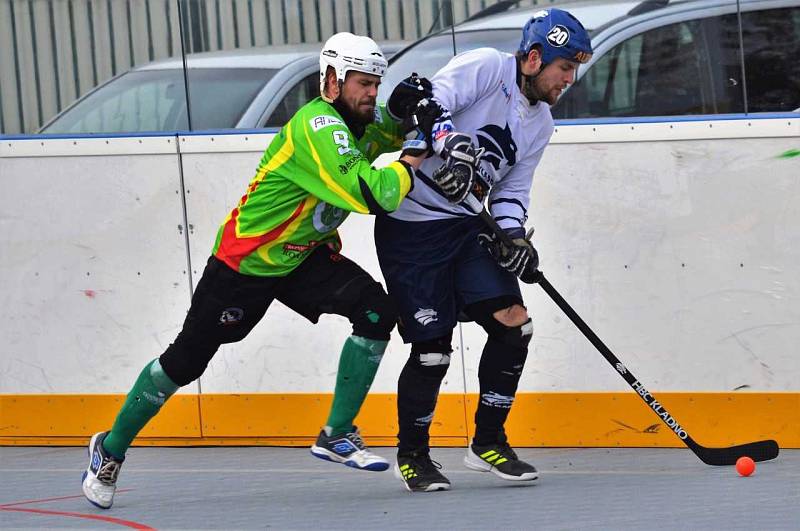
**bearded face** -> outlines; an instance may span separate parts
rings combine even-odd
[[[339,97],[339,101],[346,107],[353,118],[361,124],[365,125],[374,121],[377,94],[381,79],[380,76],[355,71],[351,71],[347,73],[345,81],[342,85]]]

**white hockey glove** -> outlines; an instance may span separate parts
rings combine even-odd
[[[514,274],[523,282],[530,284],[538,282],[542,274],[538,271],[539,261],[538,254],[530,240],[533,233],[533,228],[526,235],[523,229],[519,229],[520,233],[516,234],[510,233],[514,246],[510,247],[494,234],[481,232],[478,236],[478,241],[498,263],[502,268]]]
[[[444,164],[434,171],[431,178],[446,198],[452,203],[460,203],[469,195],[475,185],[477,166],[483,153],[483,148],[476,149],[473,145],[470,137],[465,134],[455,132],[447,135],[444,140],[441,155],[445,160]]]

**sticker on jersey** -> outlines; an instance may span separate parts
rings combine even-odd
[[[321,129],[331,125],[345,125],[340,119],[333,116],[327,115],[322,115],[312,118],[309,122],[310,125],[315,132]]]
[[[374,122],[377,123],[383,123],[383,117],[378,106],[377,105],[374,109]]]
[[[432,133],[431,135],[434,141],[438,141],[450,133],[453,132],[453,128],[451,122],[438,122],[432,129]]]
[[[329,232],[339,226],[343,221],[345,217],[345,211],[342,209],[325,202],[320,202],[315,208],[312,220],[314,228],[319,232],[323,234]]]
[[[548,43],[555,47],[563,47],[569,42],[570,38],[569,32],[566,27],[557,24],[550,29],[546,36]]]
[[[415,320],[424,326],[426,326],[431,323],[438,321],[438,313],[433,309],[424,309],[420,308],[414,315]]]
[[[219,319],[218,324],[226,326],[234,325],[242,321],[244,313],[243,309],[235,307],[223,309]]]

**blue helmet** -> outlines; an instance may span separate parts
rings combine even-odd
[[[550,63],[558,57],[562,57],[570,61],[585,63],[589,61],[593,52],[589,35],[578,19],[568,12],[560,9],[551,8],[537,11],[523,28],[523,33],[518,52],[522,54],[528,54],[535,43],[541,45],[542,51],[542,61],[545,65]]]

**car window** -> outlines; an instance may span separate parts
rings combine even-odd
[[[430,78],[454,56],[453,49],[453,38],[451,33],[442,33],[420,42],[394,58],[390,63],[379,90],[378,101],[385,102],[396,85],[413,72],[417,72],[420,76]],[[482,47],[490,47],[510,53],[514,52],[518,46],[521,33],[520,29],[501,29],[464,32],[459,32],[455,34],[456,49],[458,53]]]
[[[289,90],[266,120],[264,127],[283,127],[297,111],[300,107],[315,97],[319,95],[320,79],[319,73],[316,72],[304,78]]]
[[[189,69],[187,74],[190,91],[192,129],[197,130],[226,128],[234,128],[255,97],[277,71],[273,69],[249,68],[227,68],[225,69]]]
[[[713,112],[713,100],[710,90],[710,75],[707,62],[702,22],[695,20],[664,26],[635,36],[619,44],[597,60],[553,108],[554,118],[580,118],[700,114]]]
[[[791,111],[800,108],[800,7],[748,12],[742,12],[742,34],[744,54],[748,109],[749,112],[762,112]]]
[[[703,22],[707,57],[706,64],[710,78],[711,108],[707,111],[714,114],[725,113],[741,113],[745,112],[743,92],[744,81],[741,65],[741,49],[736,14],[704,18]]]
[[[50,134],[79,133],[112,133],[181,130],[188,129],[183,71],[179,69],[161,69],[129,72],[113,80],[90,94],[41,131]],[[257,93],[274,74],[274,70],[260,69],[191,69],[188,76],[192,109],[192,128],[197,130],[235,127],[239,119]]]

